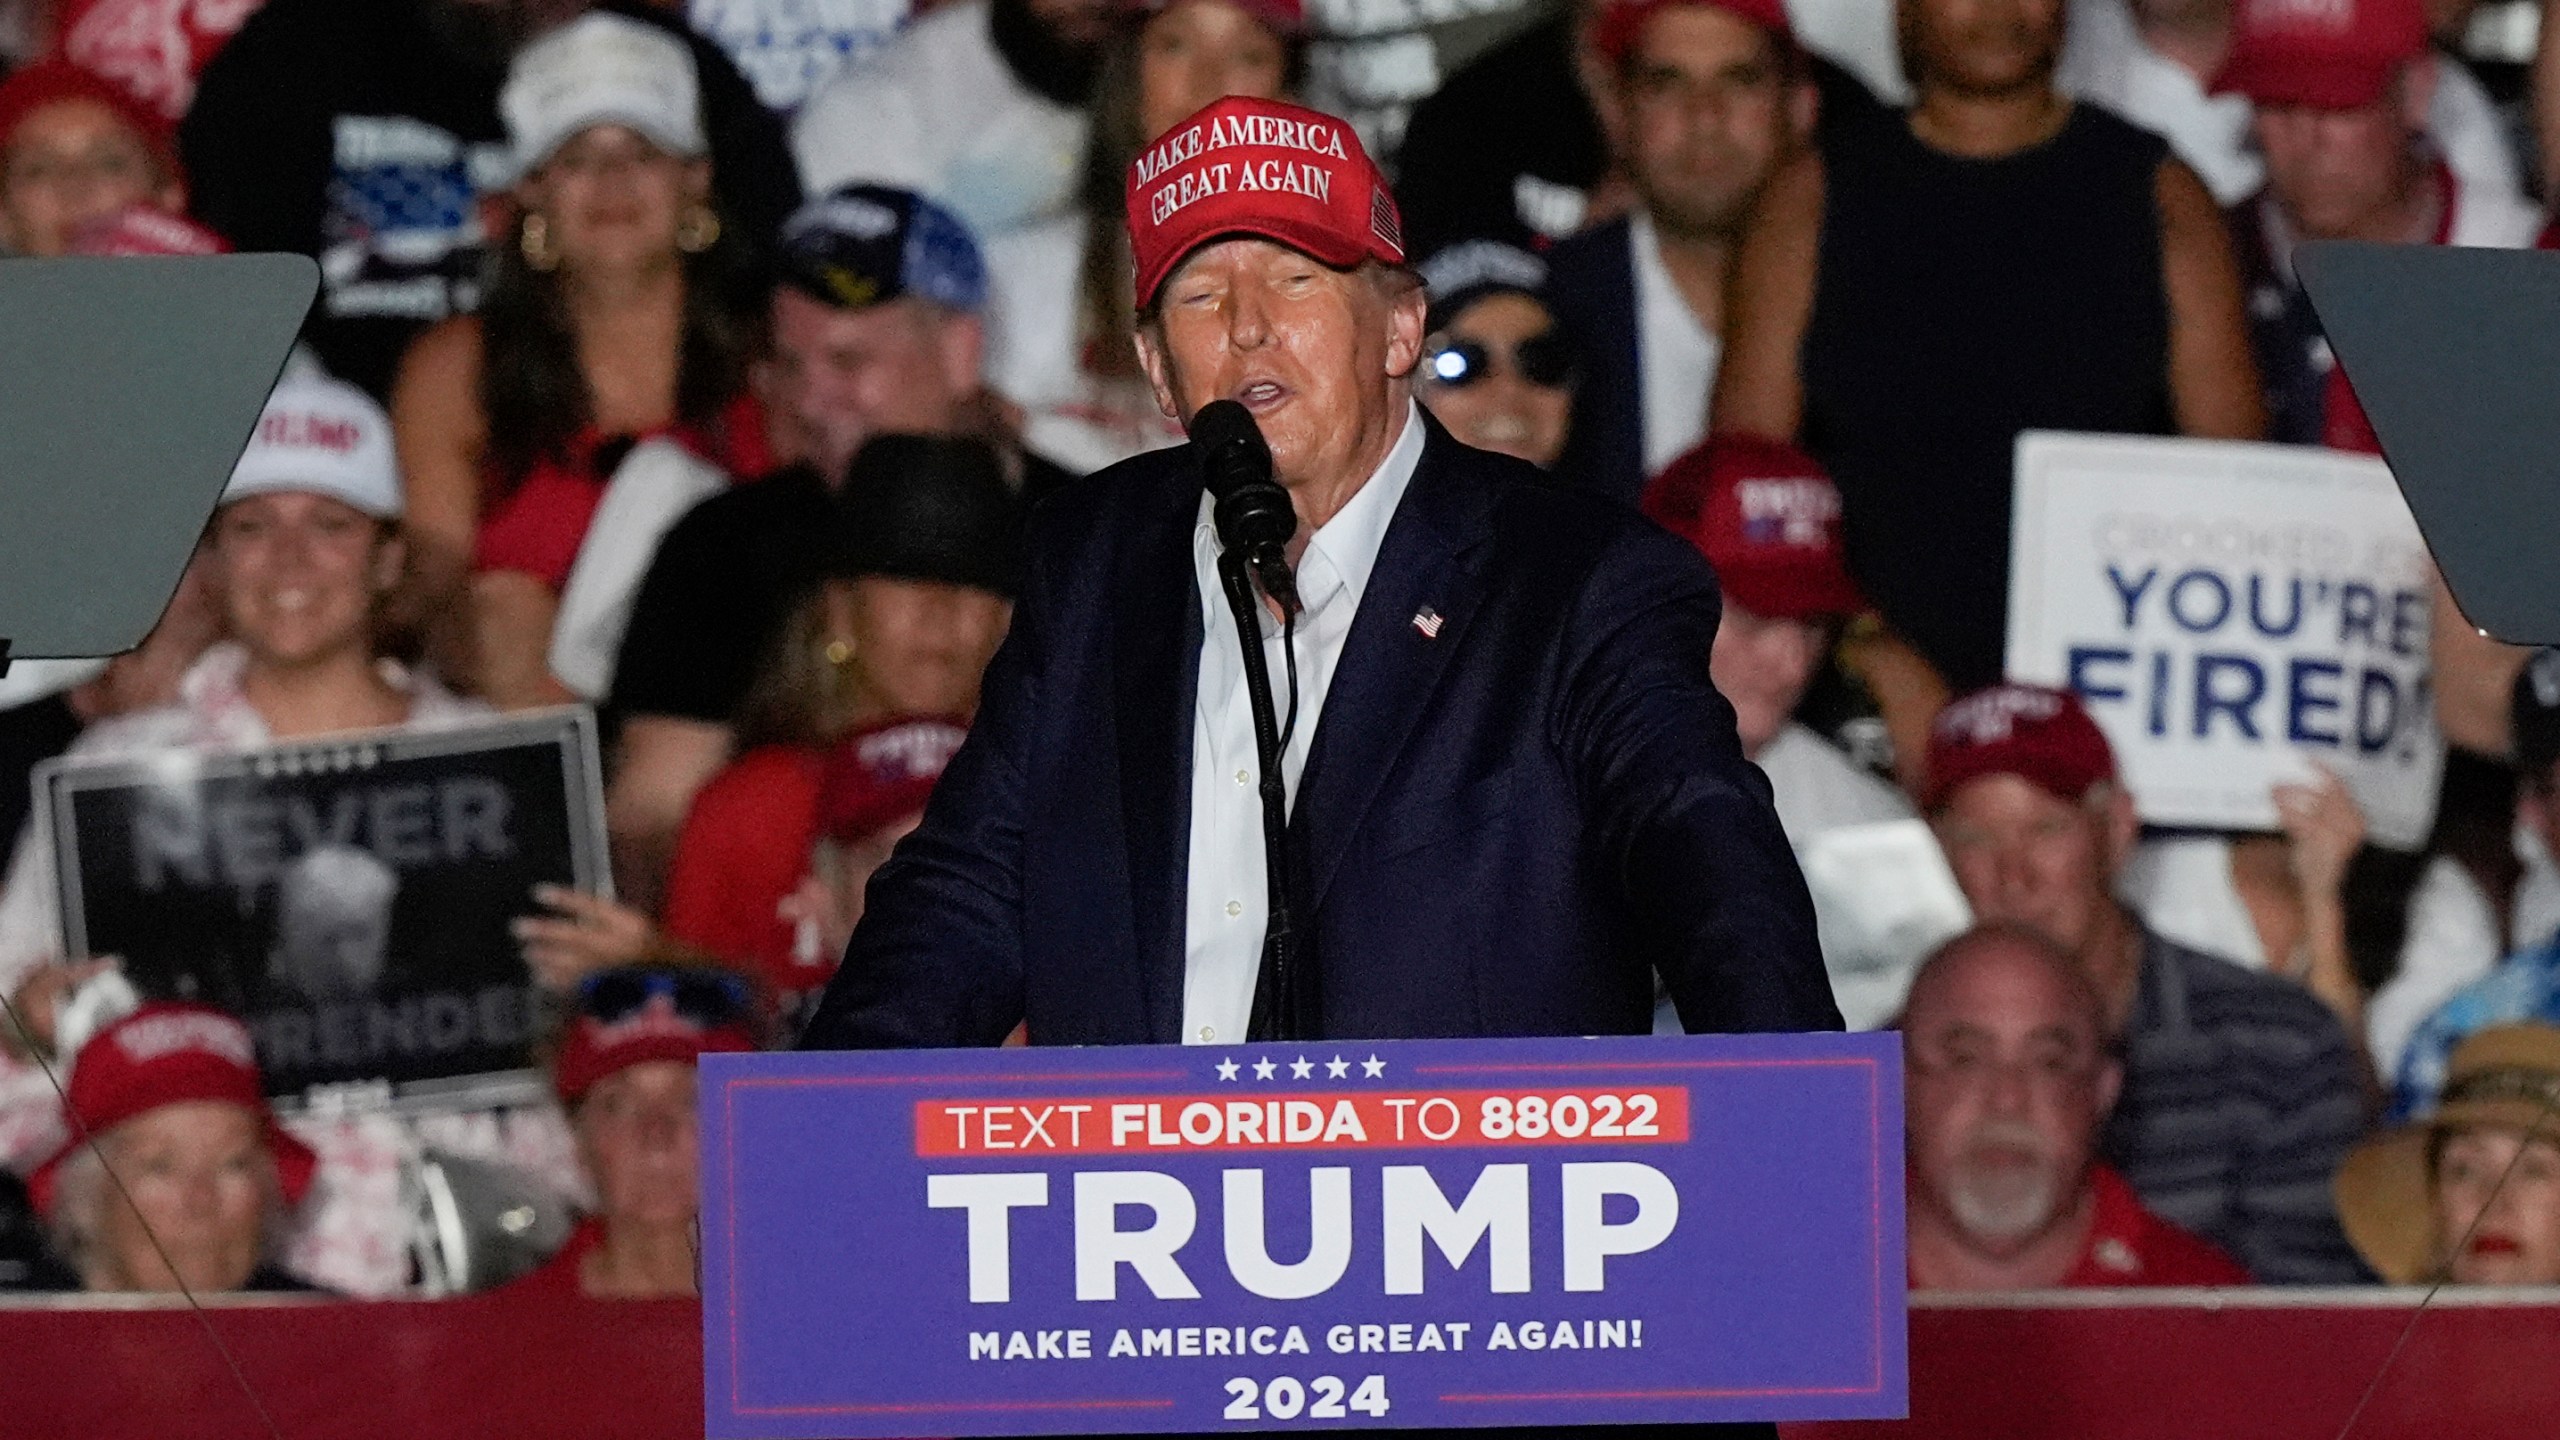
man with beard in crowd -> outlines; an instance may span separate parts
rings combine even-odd
[[[1650,477],[1702,437],[1719,354],[1728,266],[1742,222],[1773,173],[1812,132],[1816,96],[1778,0],[1621,0],[1604,11],[1594,40],[1599,52],[1615,69],[1623,113],[1622,162],[1639,203],[1633,214],[1561,243],[1551,255],[1550,300],[1588,366],[1559,472],[1571,483],[1633,503]]]
[[[330,372],[382,397],[407,342],[431,323],[476,309],[486,239],[481,204],[503,197],[510,157],[497,102],[513,51],[522,41],[591,8],[585,0],[269,0],[208,64],[179,136],[194,213],[239,251],[295,251],[321,260],[324,286],[305,336]],[[602,5],[682,36],[694,55],[717,204],[757,251],[799,202],[800,187],[779,124],[719,48],[685,30],[681,17],[635,0]]]
[[[1907,1047],[1908,1265],[1913,1289],[1995,1291],[2059,1288],[2244,1284],[2248,1274],[2222,1250],[2149,1212],[2123,1178],[2096,1158],[2098,1133],[2123,1081],[2122,1063],[2110,1052],[2100,999],[2075,961],[2042,935],[2017,927],[1987,925],[1951,940],[1926,961],[1914,982],[1902,1026]]]

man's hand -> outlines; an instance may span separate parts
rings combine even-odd
[[[533,896],[555,914],[521,917],[510,928],[535,979],[547,990],[566,994],[592,973],[645,961],[657,950],[658,930],[649,916],[629,905],[556,885],[538,885]]]
[[[97,975],[120,967],[120,961],[111,957],[90,959],[69,964],[47,963],[23,979],[11,1001],[17,1020],[0,1037],[9,1052],[22,1058],[55,1053],[59,1014],[64,1001]]]

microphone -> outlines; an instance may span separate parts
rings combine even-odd
[[[1200,457],[1205,487],[1213,499],[1213,521],[1222,548],[1238,551],[1254,569],[1265,591],[1289,617],[1302,612],[1285,549],[1299,523],[1288,495],[1273,477],[1273,456],[1250,411],[1234,400],[1216,400],[1200,408],[1189,425],[1190,441]]]

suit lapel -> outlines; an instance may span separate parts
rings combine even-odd
[[[1338,864],[1417,723],[1486,592],[1473,553],[1490,534],[1490,487],[1460,456],[1460,446],[1426,413],[1418,412],[1426,429],[1425,452],[1385,536],[1327,695],[1292,818],[1310,884],[1302,901],[1308,917],[1320,906]],[[1441,618],[1436,635],[1427,635],[1416,621],[1426,609]]]
[[[1136,942],[1150,1037],[1165,1044],[1178,1040],[1183,1000],[1192,725],[1202,625],[1192,555],[1198,487],[1174,482],[1122,552],[1124,571],[1118,579],[1114,670],[1120,779]]]

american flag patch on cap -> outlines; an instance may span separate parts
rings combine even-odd
[[[1400,217],[1393,198],[1383,186],[1374,187],[1371,211],[1372,227],[1376,237],[1401,256],[1404,246],[1401,238]]]

